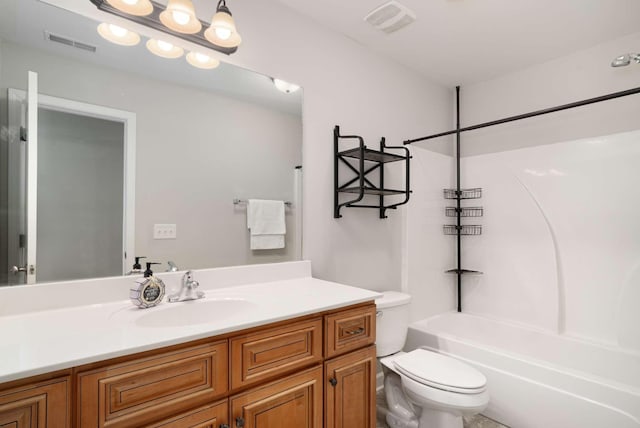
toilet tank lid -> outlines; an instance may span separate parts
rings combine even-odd
[[[383,291],[381,297],[375,300],[375,303],[378,309],[382,309],[397,306],[408,304],[411,300],[411,296],[409,294],[393,291]]]

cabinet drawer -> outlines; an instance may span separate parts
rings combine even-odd
[[[186,413],[149,426],[146,428],[218,428],[224,424],[229,424],[228,419],[228,401],[226,399],[217,403],[197,409],[191,412]]]
[[[70,391],[69,378],[65,377],[46,381],[29,384],[0,392],[0,427],[8,427],[23,428],[70,427]]]
[[[375,326],[376,312],[376,305],[372,305],[364,307],[348,310],[325,316],[325,358],[330,358],[374,343],[376,334]]]
[[[228,389],[228,349],[226,341],[190,347],[84,372],[78,373],[78,419],[80,427],[138,427],[190,410],[197,406],[209,403],[225,394]]]
[[[313,364],[322,361],[322,318],[318,318],[308,321],[296,322],[285,326],[249,334],[231,339],[231,389],[239,388],[276,377]]]

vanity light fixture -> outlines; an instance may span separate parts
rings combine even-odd
[[[130,15],[139,16],[144,16],[148,15],[152,13],[154,8],[150,0],[107,0],[110,5],[120,11]]]
[[[234,20],[225,0],[218,0],[216,11],[210,24],[197,18],[192,0],[169,0],[166,6],[152,0],[89,0],[100,10],[182,39],[228,55],[235,53],[242,40],[236,28]]]
[[[292,93],[300,89],[300,86],[292,83],[287,82],[283,80],[275,78],[272,78],[273,82],[276,88],[282,92],[287,94]]]
[[[213,69],[219,66],[220,62],[216,59],[208,55],[197,52],[189,52],[186,57],[187,62],[191,65],[197,68],[206,69]]]
[[[97,30],[100,36],[109,41],[116,44],[126,46],[136,46],[140,41],[140,37],[138,34],[113,24],[102,23],[98,25]]]
[[[159,14],[160,21],[168,28],[177,32],[187,34],[193,34],[199,32],[203,26],[196,16],[193,4],[190,0],[169,0],[169,1],[165,10]]]
[[[230,11],[226,5],[226,0],[219,0],[215,13],[212,18],[210,27],[204,32],[204,36],[213,44],[224,47],[233,48],[239,46],[241,42],[241,38],[236,29],[235,23],[233,19]]]
[[[147,49],[154,54],[161,57],[171,59],[179,58],[184,54],[184,50],[182,48],[165,41],[156,39],[149,39],[146,44]]]

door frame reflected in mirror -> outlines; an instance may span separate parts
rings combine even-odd
[[[18,172],[14,162],[9,163],[15,169],[8,174],[19,175],[18,179],[23,181],[18,187],[23,195],[15,194],[9,196],[9,212],[16,214],[9,218],[8,231],[9,238],[8,271],[14,266],[26,268],[12,274],[8,277],[8,285],[33,284],[37,282],[38,269],[37,256],[37,217],[38,126],[29,125],[23,116],[32,110],[32,101],[36,99],[36,110],[41,109],[116,122],[123,124],[123,189],[121,274],[127,271],[128,266],[132,264],[135,251],[135,173],[136,151],[136,114],[128,111],[37,93],[37,72],[28,72],[32,83],[36,78],[36,97],[29,98],[27,91],[12,88],[8,89],[9,114],[7,127],[15,132],[10,133],[16,141],[11,140],[9,158],[18,161]],[[27,141],[21,141],[22,133],[20,128],[27,123]],[[35,116],[29,116],[33,123]],[[86,278],[66,278],[69,280]],[[23,153],[15,152],[25,149]]]

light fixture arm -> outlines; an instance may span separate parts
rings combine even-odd
[[[237,46],[231,47],[225,47],[214,44],[204,37],[204,31],[209,27],[209,23],[201,20],[202,28],[198,33],[190,34],[179,33],[168,28],[161,22],[159,16],[167,7],[155,1],[151,1],[153,8],[153,12],[146,16],[137,16],[128,14],[117,9],[112,6],[105,0],[90,0],[99,10],[125,19],[136,23],[162,32],[173,36],[228,55],[235,53],[237,50]],[[218,8],[224,8],[225,13],[230,13],[224,0],[220,0],[218,4]]]
[[[231,17],[232,15],[232,14],[226,5],[226,0],[219,0],[216,8],[216,12],[223,12],[229,14]]]

